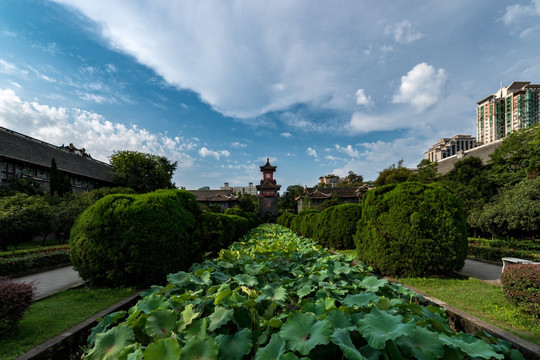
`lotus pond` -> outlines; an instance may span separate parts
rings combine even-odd
[[[307,239],[300,238],[288,229],[277,225],[264,224],[253,230],[250,234],[220,253],[217,259],[193,265],[190,271],[167,275],[168,285],[153,287],[143,294],[143,298],[128,311],[110,314],[92,331],[85,359],[258,359],[441,359],[523,359],[522,355],[507,343],[484,333],[473,335],[451,331],[443,310],[437,307],[414,304],[415,294],[403,286],[373,276],[365,265],[351,266],[352,256],[334,255]]]

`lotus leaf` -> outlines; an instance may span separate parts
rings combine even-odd
[[[254,286],[258,285],[258,281],[256,277],[246,274],[239,274],[241,275],[234,276],[233,279],[241,285]]]
[[[372,307],[371,312],[358,322],[358,327],[362,335],[367,341],[370,346],[376,349],[385,349],[385,343],[389,340],[394,340],[400,336],[412,336],[416,325],[412,322],[404,324],[402,315],[391,315],[378,309],[377,307]]]
[[[144,360],[178,360],[181,354],[181,350],[179,345],[177,341],[173,339],[168,338],[166,339],[162,339],[148,345],[144,352]]]
[[[234,310],[225,308],[218,306],[216,306],[213,313],[209,316],[210,324],[208,330],[212,331],[226,324],[233,319]]]
[[[161,295],[157,294],[153,294],[146,297],[141,300],[137,303],[137,307],[146,314],[150,314],[153,311],[159,309],[170,309],[170,304],[169,300],[165,297]]]
[[[124,324],[120,324],[104,333],[97,334],[95,344],[91,351],[88,354],[86,358],[90,360],[109,360],[117,359],[123,348],[132,344],[135,342],[135,338],[133,330],[128,326]]]
[[[303,355],[308,355],[310,351],[318,345],[327,345],[330,341],[329,337],[332,332],[332,326],[329,320],[325,320],[319,321],[317,317],[313,314],[297,312],[291,315],[281,328],[279,334],[287,343],[287,348],[291,350],[296,351]]]
[[[238,360],[242,359],[242,357],[250,352],[252,347],[251,331],[246,328],[232,335],[218,335],[216,338],[216,342],[218,346],[219,352],[219,360]]]
[[[473,358],[480,358],[489,359],[493,358],[500,359],[504,359],[504,355],[500,354],[497,354],[489,344],[468,334],[460,334],[460,337],[454,336],[448,336],[442,333],[439,337],[440,341],[445,345],[452,347],[468,355]]]
[[[349,331],[339,328],[334,330],[334,333],[330,337],[333,343],[339,346],[346,358],[352,360],[364,360],[366,359],[359,351],[354,345],[351,340]]]
[[[181,324],[179,327],[178,331],[181,332],[196,319],[197,319],[200,314],[201,313],[193,311],[193,304],[188,304],[184,309],[181,314]]]
[[[277,334],[273,334],[268,344],[264,347],[259,348],[255,356],[255,360],[275,360],[280,358],[283,353],[285,349],[285,343],[281,337]]]
[[[370,302],[375,300],[378,299],[378,296],[372,293],[361,293],[359,294],[351,295],[347,295],[344,300],[343,303],[345,305],[352,308],[357,307],[362,307],[367,306]]]
[[[374,276],[369,276],[360,282],[360,286],[361,286],[367,290],[365,291],[372,292],[376,292],[382,287],[388,284],[388,280],[384,279],[385,278],[379,279]]]
[[[158,339],[162,339],[170,336],[171,332],[176,329],[177,315],[173,310],[161,309],[153,312],[147,319],[145,326],[146,333],[150,336]]]
[[[422,327],[416,327],[416,328],[412,336],[407,336],[399,337],[396,342],[404,351],[406,355],[420,359],[424,359],[428,358],[433,359],[439,359],[444,357],[444,349],[443,345],[439,340],[437,334]]]
[[[218,347],[214,338],[208,337],[200,339],[194,337],[190,338],[182,349],[182,360],[217,360],[218,354]]]

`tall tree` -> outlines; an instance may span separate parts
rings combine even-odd
[[[490,175],[496,182],[498,186],[508,186],[513,185],[521,181],[535,171],[536,164],[540,163],[540,124],[536,126],[515,132],[506,137],[498,148],[490,155],[491,159],[488,163],[488,171]],[[531,163],[533,164],[530,168]]]
[[[341,179],[341,181],[335,186],[340,187],[358,187],[363,185],[364,184],[364,180],[362,175],[355,174],[353,171],[349,171],[347,176]]]
[[[423,159],[417,166],[417,171],[409,176],[408,181],[414,181],[424,183],[430,183],[436,180],[437,176],[437,166],[438,166],[437,162],[431,162],[427,159]]]
[[[57,165],[55,158],[52,158],[51,163],[51,168],[49,178],[50,194],[61,196],[72,192],[71,183],[69,177],[62,171],[58,170]]]
[[[177,167],[177,162],[172,163],[166,157],[134,151],[123,150],[114,152],[110,159],[116,183],[121,186],[125,186],[131,188],[139,193],[151,192],[160,189],[165,189],[174,188],[175,184],[172,181],[172,177]]]
[[[292,185],[287,187],[286,191],[281,195],[280,200],[280,205],[279,203],[280,208],[287,211],[288,210],[297,213],[297,207],[296,198],[304,192],[304,187],[300,185]]]
[[[412,173],[412,171],[403,166],[403,160],[399,160],[397,167],[393,164],[387,168],[379,172],[379,175],[375,181],[375,186],[380,186],[384,185],[397,183],[406,182]]]

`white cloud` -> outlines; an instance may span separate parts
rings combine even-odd
[[[231,146],[234,148],[238,149],[247,147],[247,145],[239,142],[233,142],[232,141]]]
[[[421,112],[434,105],[439,101],[447,78],[446,72],[443,68],[437,70],[432,66],[426,63],[419,63],[411,70],[406,75],[401,77],[401,85],[398,92],[393,97],[393,103],[410,103],[420,112]]]
[[[540,15],[540,0],[532,0],[530,5],[523,5],[519,4],[508,6],[505,13],[502,18],[503,22],[507,25],[511,25],[515,23],[519,23],[525,17],[533,15]]]
[[[340,152],[344,153],[349,156],[355,158],[359,158],[360,156],[360,154],[358,150],[353,148],[350,144],[345,147],[341,147],[340,145],[335,145],[336,150],[340,151]]]
[[[291,136],[293,135],[288,132],[284,132],[280,134],[282,137],[288,138],[293,137]]]
[[[317,158],[317,154],[316,150],[310,147],[308,147],[307,151],[306,149],[306,153],[308,156],[312,156],[316,158]]]
[[[389,34],[393,35],[395,41],[400,44],[409,44],[424,37],[422,33],[415,31],[411,22],[406,20],[400,22],[393,25],[386,26],[385,30],[385,34]]]
[[[60,107],[53,107],[35,102],[27,102],[18,97],[13,90],[0,89],[0,126],[25,134],[55,145],[72,143],[79,147],[84,147],[95,159],[107,162],[113,151],[130,150],[145,152],[165,156],[172,161],[178,161],[179,168],[187,169],[193,166],[194,160],[186,151],[194,147],[194,141],[178,137],[172,138],[165,135],[152,133],[145,129],[140,129],[135,125],[127,126],[123,124],[110,122],[98,114],[78,109],[71,109]]]
[[[397,129],[412,126],[411,122],[405,123],[401,121],[401,116],[390,113],[383,115],[372,115],[359,112],[355,112],[351,117],[351,119],[346,129],[351,132],[356,134],[363,133],[367,133],[375,131],[384,131]]]
[[[15,64],[6,61],[2,59],[0,59],[0,73],[10,74],[8,75],[15,74],[24,75],[28,73],[28,71],[19,69]]]
[[[216,158],[218,161],[222,156],[224,157],[228,157],[230,156],[230,152],[226,150],[216,151],[211,150],[206,148],[207,147],[202,147],[199,151],[199,155],[203,157],[204,158],[210,156]]]
[[[358,105],[362,105],[368,107],[370,107],[374,105],[374,103],[370,96],[366,96],[364,89],[358,89],[356,93],[356,104]]]

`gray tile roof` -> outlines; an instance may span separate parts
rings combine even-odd
[[[187,190],[194,194],[198,202],[222,202],[235,201],[239,198],[234,195],[231,190]]]
[[[112,169],[110,165],[87,157],[81,157],[71,154],[67,148],[62,148],[19,133],[0,127],[0,157],[11,159],[35,165],[41,167],[50,168],[52,158],[55,158],[58,169],[74,175],[77,175],[102,181],[111,182],[113,177],[112,173]]]

